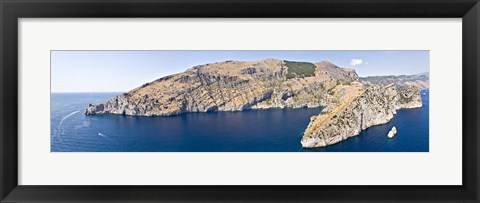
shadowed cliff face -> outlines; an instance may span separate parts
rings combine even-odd
[[[358,76],[353,69],[340,68],[327,61],[315,63],[287,61],[272,59],[264,60],[243,62],[237,61],[230,61],[201,65],[190,68],[184,72],[164,77],[98,104],[90,104],[85,111],[85,115],[106,114],[115,114],[141,116],[168,116],[191,112],[228,111],[241,111],[247,109],[287,108],[312,108],[322,106],[327,106],[318,116],[313,116],[306,130],[301,141],[303,147],[307,148],[328,146],[356,135],[362,130],[374,125],[383,124],[391,120],[399,108],[413,108],[422,107],[419,89],[413,86],[405,86],[398,89],[395,84],[386,85],[359,80]]]

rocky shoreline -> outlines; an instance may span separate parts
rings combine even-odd
[[[301,142],[304,148],[322,147],[337,143],[350,137],[358,135],[360,131],[372,126],[387,123],[392,119],[398,109],[405,108],[418,108],[422,106],[419,90],[416,86],[405,86],[397,88],[396,84],[386,85],[361,80],[353,69],[341,68],[327,61],[317,63],[297,62],[273,59],[267,59],[256,61],[228,61],[197,66],[191,68],[181,73],[164,77],[152,82],[145,84],[126,93],[121,94],[99,104],[90,104],[85,110],[85,115],[108,114],[113,114],[139,116],[168,116],[191,112],[230,111],[241,111],[247,109],[289,108],[314,108],[322,106],[327,106],[319,115],[313,117],[306,129]]]
[[[323,110],[321,114],[312,118],[305,132],[301,141],[302,147],[309,148],[323,147],[337,143],[357,135],[363,130],[375,125],[386,124],[393,118],[397,110],[407,108],[418,108],[422,107],[422,103],[419,89],[413,86],[409,86],[398,90],[394,84],[386,86],[375,85],[363,88],[359,88],[352,90],[351,94],[348,98],[344,98],[340,103],[330,106]]]

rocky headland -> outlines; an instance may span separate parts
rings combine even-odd
[[[355,84],[350,86],[338,86],[335,88],[339,102],[331,105],[326,108],[317,116],[312,117],[310,122],[304,133],[301,143],[304,148],[311,148],[328,146],[357,135],[363,130],[369,127],[376,125],[384,124],[390,121],[396,113],[396,110],[406,108],[417,108],[422,107],[422,103],[419,89],[414,86],[407,86],[399,89],[393,84],[385,86],[377,85],[366,85],[361,83],[355,82]]]
[[[191,112],[228,111],[241,111],[247,109],[282,108],[297,108],[326,106],[334,100],[328,91],[340,84],[345,84],[357,80],[358,76],[353,69],[340,68],[327,61],[318,63],[294,62],[272,59],[248,62],[230,61],[195,66],[181,73],[164,77],[152,82],[145,84],[126,93],[118,95],[102,103],[89,105],[85,112],[86,115],[103,114],[119,114],[141,116],[168,116]]]
[[[341,68],[328,61],[324,61],[316,63],[300,62],[272,59],[267,59],[256,61],[227,61],[196,66],[188,69],[184,72],[164,77],[152,82],[145,84],[126,93],[121,94],[99,104],[90,104],[85,111],[85,115],[106,114],[114,114],[138,116],[168,116],[191,112],[232,111],[241,111],[247,109],[289,108],[306,108],[325,107],[319,115],[312,117],[304,133],[301,143],[304,148],[322,147],[337,143],[350,137],[358,135],[360,131],[372,126],[387,123],[392,119],[398,109],[407,108],[417,108],[422,106],[419,89],[416,85],[398,85],[394,84],[384,85],[380,83],[360,79],[353,69]]]

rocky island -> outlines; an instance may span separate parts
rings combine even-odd
[[[387,137],[391,139],[392,138],[396,135],[397,131],[396,127],[394,125],[391,130],[388,132]]]
[[[370,81],[359,78],[354,69],[341,68],[328,61],[324,61],[316,63],[301,62],[273,59],[266,59],[257,61],[228,61],[195,66],[181,73],[164,77],[152,82],[145,84],[126,93],[121,94],[99,104],[90,104],[85,111],[85,115],[106,114],[116,114],[138,116],[168,116],[191,112],[232,111],[240,111],[248,109],[287,108],[306,108],[325,107],[317,116],[313,116],[304,133],[301,143],[304,148],[324,147],[357,135],[363,130],[371,126],[387,123],[395,116],[396,110],[404,108],[417,108],[422,106],[419,88],[417,85],[383,84],[384,80],[375,78]]]

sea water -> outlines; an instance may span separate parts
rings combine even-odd
[[[115,115],[101,115],[85,116],[84,111],[89,103],[98,103],[110,98],[119,93],[51,93],[51,152],[58,152],[429,152],[429,109],[428,90],[421,90],[423,108],[399,110],[396,116],[388,124],[373,126],[363,131],[359,135],[328,147],[311,149],[302,149],[300,142],[302,135],[310,120],[311,116],[319,114],[322,108],[249,110],[238,112],[224,112],[188,113],[174,116],[160,117],[150,117]],[[388,139],[387,134],[392,126],[396,126],[398,132],[393,139]]]

